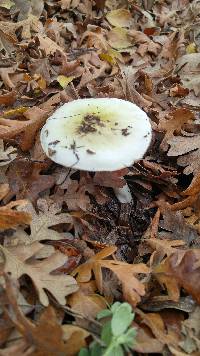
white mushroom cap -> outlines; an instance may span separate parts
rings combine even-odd
[[[113,98],[97,98],[95,99],[79,99],[65,104],[55,111],[53,115],[48,119],[41,132],[41,141],[42,147],[48,157],[54,161],[64,166],[90,171],[115,171],[130,166],[136,161],[142,158],[148,147],[151,141],[151,128],[150,121],[146,113],[133,103],[124,100]]]

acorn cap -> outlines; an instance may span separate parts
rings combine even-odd
[[[148,147],[151,141],[151,128],[150,121],[145,112],[136,105],[128,101],[115,98],[96,98],[94,99],[79,99],[65,104],[55,111],[53,115],[48,119],[41,131],[41,144],[44,151],[49,158],[57,163],[67,167],[71,167],[82,170],[91,171],[115,171],[130,166],[136,161],[142,158]]]

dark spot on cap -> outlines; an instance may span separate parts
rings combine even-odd
[[[60,141],[58,140],[57,140],[50,142],[49,145],[54,145],[54,146],[58,144]]]
[[[48,153],[49,157],[52,157],[57,151],[50,148],[48,148]]]
[[[121,130],[123,136],[127,136],[131,133],[129,132],[128,131],[128,127],[126,128]]]
[[[88,149],[85,151],[89,154],[91,154],[92,155],[97,153],[89,149]]]

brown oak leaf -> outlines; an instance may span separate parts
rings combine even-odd
[[[138,274],[143,273],[149,273],[149,268],[144,264],[139,264],[133,265],[123,262],[115,260],[105,260],[105,258],[111,255],[116,251],[116,247],[112,246],[106,248],[92,257],[85,263],[78,267],[72,272],[74,276],[78,273],[77,280],[79,282],[88,282],[91,278],[93,270],[98,288],[101,294],[103,291],[103,283],[102,268],[106,268],[112,271],[118,278],[122,286],[124,298],[130,303],[135,306],[139,302],[141,298],[145,293],[145,288],[143,283],[137,279]]]
[[[38,294],[39,299],[42,304],[46,306],[49,304],[49,299],[48,295],[46,291],[50,292],[54,297],[60,304],[64,305],[66,301],[65,298],[68,294],[75,292],[78,288],[77,284],[74,278],[70,276],[58,274],[54,275],[50,273],[55,270],[66,262],[67,258],[68,257],[57,251],[47,258],[42,260],[38,260],[34,257],[36,253],[40,251],[44,246],[38,242],[33,243],[25,246],[24,244],[13,247],[7,247],[0,246],[1,251],[4,257],[4,272],[9,273],[15,281],[24,275],[28,275],[31,279],[35,287]]]
[[[44,163],[33,162],[26,160],[21,160],[17,160],[12,163],[9,168],[7,174],[8,179],[10,186],[10,193],[7,199],[8,199],[16,194],[17,199],[25,198],[31,200],[33,203],[38,197],[39,193],[44,191],[50,188],[54,185],[54,178],[50,175],[41,174],[42,169],[46,168]]]
[[[166,119],[162,119],[159,124],[158,127],[159,130],[164,131],[166,132],[162,142],[160,146],[161,148],[162,149],[166,151],[168,147],[169,143],[174,138],[174,134],[179,134],[181,129],[185,123],[186,124],[189,120],[194,120],[194,114],[188,109],[182,108],[174,110],[170,113],[168,118]]]
[[[20,135],[19,142],[21,149],[25,151],[29,150],[32,146],[34,142],[36,133],[42,126],[46,120],[48,115],[48,111],[41,109],[38,107],[33,107],[24,112],[25,121],[23,121],[0,118],[0,139],[8,139],[13,138]]]

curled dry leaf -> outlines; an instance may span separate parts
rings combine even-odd
[[[66,301],[65,297],[70,294],[74,292],[78,289],[77,283],[73,277],[59,274],[54,275],[50,273],[55,270],[66,262],[67,257],[58,251],[54,253],[49,257],[40,261],[34,258],[34,255],[42,249],[43,245],[38,242],[35,242],[27,246],[23,245],[19,245],[15,247],[10,247],[6,248],[2,246],[0,248],[5,260],[4,267],[4,272],[10,274],[15,281],[24,275],[28,275],[31,279],[35,287],[38,294],[39,299],[42,304],[46,306],[49,304],[49,299],[48,295],[46,291],[50,292],[53,297],[62,305],[64,305]]]

